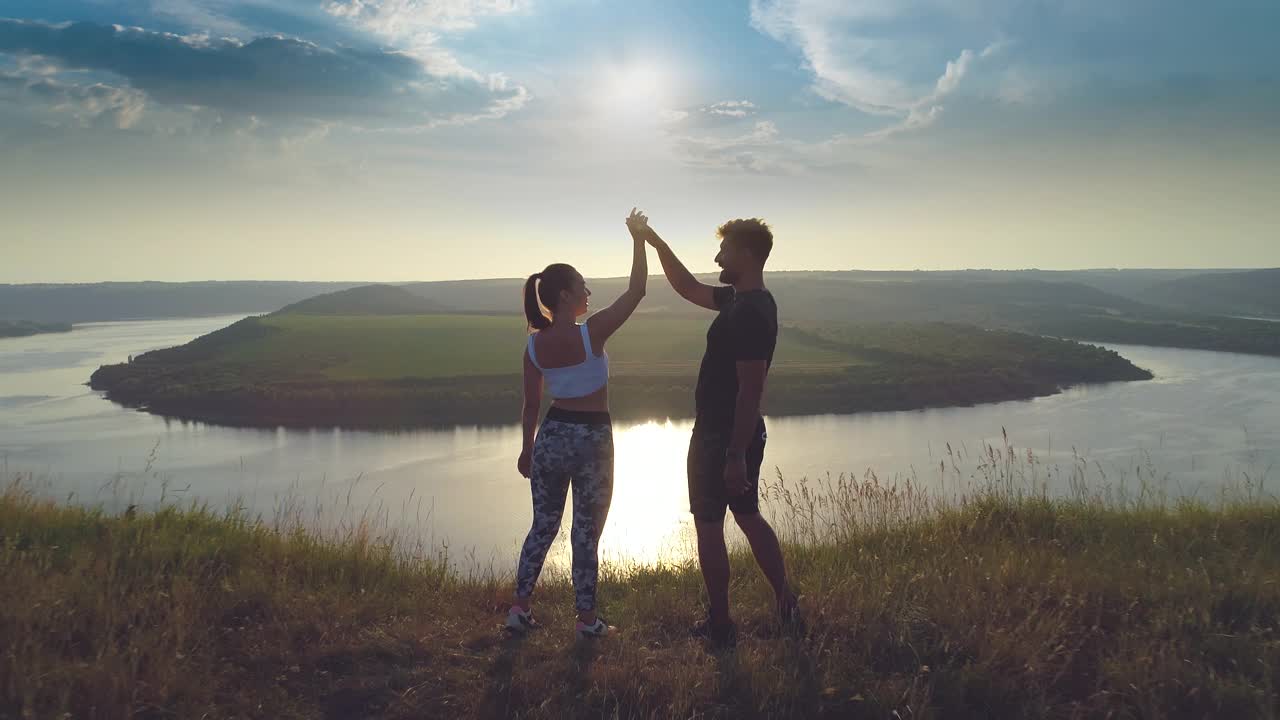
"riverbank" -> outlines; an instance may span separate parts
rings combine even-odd
[[[1017,479],[1008,450],[993,449],[990,484],[946,505],[914,489],[840,480],[822,488],[770,484],[769,501],[785,508],[788,559],[812,628],[805,640],[783,638],[775,630],[767,588],[746,555],[735,553],[733,597],[742,636],[736,652],[716,654],[683,634],[701,612],[701,579],[694,565],[633,569],[605,567],[600,608],[622,632],[602,643],[572,641],[571,589],[564,576],[547,576],[538,593],[538,612],[546,628],[523,641],[508,639],[499,628],[509,587],[508,568],[464,577],[447,570],[439,551],[390,535],[368,514],[324,538],[310,532],[285,508],[269,521],[199,508],[132,509],[121,516],[40,500],[15,483],[0,498],[0,632],[10,661],[0,665],[0,715],[102,717],[655,717],[924,717],[1265,716],[1276,709],[1280,653],[1274,635],[1280,616],[1280,508],[1252,487],[1213,504],[1163,502],[1159,493],[1083,490],[1053,501]],[[800,542],[823,527],[830,530],[816,542]]]
[[[92,376],[89,384],[115,402],[168,417],[224,425],[254,427],[335,427],[373,429],[509,424],[521,405],[520,355],[526,334],[518,318],[444,315],[336,316],[280,313],[245,319],[179,347],[142,354],[125,363],[101,366]],[[764,406],[769,416],[786,416],[962,406],[1051,395],[1077,384],[1149,379],[1153,376],[1113,351],[1065,340],[944,323],[783,326]],[[692,318],[636,316],[608,345],[614,368],[609,400],[615,419],[692,418],[694,386],[708,321]]]

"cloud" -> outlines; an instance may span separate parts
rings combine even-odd
[[[198,28],[204,32],[223,34],[245,34],[250,31],[240,22],[228,16],[226,2],[209,2],[209,0],[151,0],[149,7],[151,12],[157,17],[171,19],[189,27]]]
[[[673,136],[673,146],[688,166],[698,169],[716,171],[744,171],[754,173],[785,173],[793,171],[796,167],[785,158],[786,151],[779,139],[779,130],[772,121],[763,120],[755,123],[751,131],[744,134],[724,137],[718,136],[705,137],[683,136]]]
[[[483,77],[473,74],[432,74],[420,59],[405,52],[322,46],[301,40],[279,36],[260,37],[246,43],[233,39],[155,32],[137,28],[80,23],[61,25],[0,19],[0,53],[42,57],[63,71],[90,71],[118,77],[149,100],[175,107],[189,106],[277,121],[339,122],[365,129],[414,129],[500,117],[521,107],[528,99],[527,91],[499,76]]]
[[[756,107],[752,102],[744,100],[737,101],[724,101],[711,104],[700,109],[701,112],[707,115],[731,118],[743,118],[756,114]]]
[[[729,100],[679,109],[662,110],[659,114],[661,121],[669,125],[681,124],[690,127],[700,126],[710,128],[743,121],[758,114],[759,109],[753,102],[746,100]]]
[[[425,32],[466,30],[474,28],[478,17],[509,14],[522,10],[529,4],[526,0],[327,0],[323,6],[329,14],[356,22],[375,33],[394,38],[402,38]]]
[[[977,57],[970,49],[963,50],[958,57],[947,62],[943,74],[936,80],[933,92],[912,104],[904,118],[896,124],[868,133],[869,138],[885,138],[902,132],[926,128],[934,124],[942,114],[944,109],[942,101],[957,89],[976,57],[988,58],[994,54],[994,44],[984,49]]]
[[[131,88],[114,86],[102,83],[82,84],[64,83],[41,68],[21,67],[16,71],[0,71],[0,99],[20,102],[51,113],[55,119],[45,119],[46,124],[58,124],[56,116],[68,117],[81,127],[100,127],[126,129],[134,127],[145,112],[146,98],[144,94]]]
[[[895,114],[909,107],[913,99],[912,91],[889,66],[888,52],[870,30],[858,30],[859,21],[870,23],[893,13],[884,3],[834,0],[751,0],[750,9],[751,24],[758,30],[799,49],[807,67],[814,75],[814,89],[823,97],[872,114]]]
[[[814,77],[813,89],[822,97],[872,115],[896,118],[895,122],[870,134],[879,137],[932,125],[943,112],[942,99],[955,92],[978,58],[994,57],[1007,43],[1002,40],[991,42],[998,29],[973,30],[982,23],[958,4],[941,0],[751,0],[751,23],[760,31],[797,48]],[[951,47],[959,46],[959,54],[946,61],[942,73],[929,88],[919,81],[920,69]],[[981,53],[965,47],[965,36],[974,37],[987,34]],[[994,1],[972,5],[985,7],[1003,4]]]

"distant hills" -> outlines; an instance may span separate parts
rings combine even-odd
[[[160,282],[0,285],[0,320],[18,320],[73,323],[208,316],[241,313],[269,312],[314,296],[367,284],[358,282],[213,281],[173,283]]]
[[[62,332],[68,332],[72,330],[72,325],[64,323],[40,323],[28,321],[14,321],[0,320],[0,338],[11,337],[21,337],[45,333]]]
[[[1148,288],[1139,294],[1146,302],[1200,313],[1280,318],[1280,268],[1237,272],[1209,273],[1167,280]]]
[[[855,305],[870,318],[981,321],[987,311],[974,312],[973,303],[987,307],[991,300],[1037,303],[1051,297],[1096,307],[1120,307],[1136,310],[1143,305],[1183,312],[1280,318],[1280,269],[1249,271],[1197,270],[1103,270],[1067,271],[1016,270],[774,272],[768,278],[775,290],[789,297],[797,314],[824,313],[831,302],[843,307]],[[74,323],[270,312],[314,297],[368,285],[362,282],[229,281],[172,283],[163,282],[0,285],[0,320]],[[522,278],[392,284],[431,301],[453,313],[520,314]],[[668,288],[660,276],[653,276],[643,311],[691,312]],[[598,305],[621,292],[625,278],[590,280]],[[956,292],[966,296],[967,310],[956,307]],[[810,302],[816,295],[825,300]]]
[[[897,322],[944,322],[1086,340],[1280,355],[1280,325],[1236,317],[1280,318],[1280,269],[1237,272],[1164,270],[866,272],[862,271],[772,272],[767,279],[780,305],[780,319],[802,329],[834,324]],[[391,284],[253,282],[0,286],[0,321],[70,322],[268,312],[281,308],[292,314],[353,316],[447,314],[522,317],[522,278]],[[639,313],[688,317],[703,312],[679,298],[659,274],[650,278],[649,293]],[[595,308],[604,307],[624,290],[625,278],[589,279]],[[704,281],[716,283],[715,275],[702,275]]]
[[[317,315],[406,315],[437,314],[450,311],[449,307],[397,286],[377,284],[357,287],[324,294],[294,303],[283,308],[278,312]]]

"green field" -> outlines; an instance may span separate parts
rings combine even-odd
[[[451,315],[343,316],[279,314],[265,317],[259,322],[276,331],[246,343],[224,347],[207,360],[255,366],[299,366],[333,380],[385,380],[519,374],[527,335],[523,319],[517,316]],[[707,328],[714,316],[708,312],[706,318],[635,316],[607,343],[614,373],[653,372],[696,373]],[[862,362],[850,353],[817,347],[801,338],[783,335],[777,355],[777,368],[838,368]]]

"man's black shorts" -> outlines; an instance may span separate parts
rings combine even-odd
[[[714,429],[703,427],[695,422],[688,455],[688,486],[691,511],[697,521],[722,521],[728,508],[736,514],[750,514],[759,512],[759,478],[767,435],[764,420],[760,419],[746,451],[747,489],[740,495],[730,497],[725,489],[724,479],[725,455],[731,435],[731,429]]]

